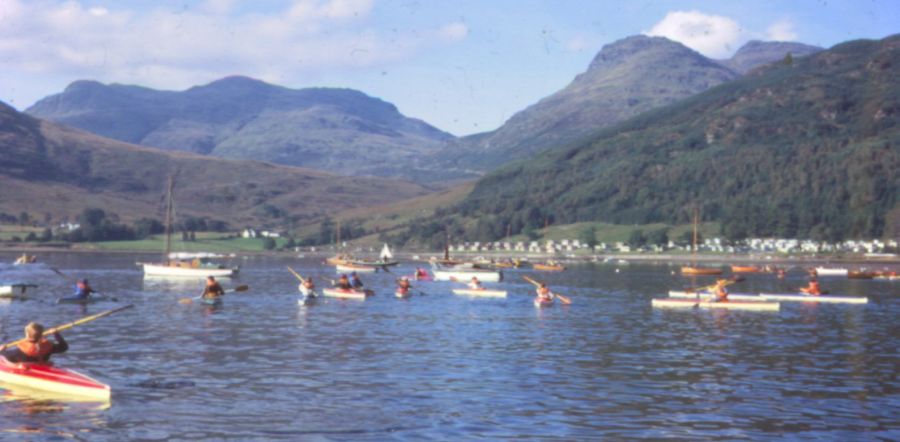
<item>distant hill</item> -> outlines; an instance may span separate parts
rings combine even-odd
[[[234,76],[179,92],[154,90],[142,87],[116,84],[106,85],[92,81],[75,81],[64,92],[44,98],[26,110],[28,114],[129,143],[227,158],[252,159],[287,165],[299,166],[348,175],[403,176],[415,159],[434,150],[454,137],[421,121],[401,115],[394,105],[350,89],[316,88],[293,90],[246,77]]]
[[[445,149],[435,154],[435,162],[444,164],[462,174],[475,175],[516,159],[526,158],[538,152],[559,147],[646,111],[670,104],[720,84],[735,80],[750,68],[781,60],[789,50],[796,56],[806,55],[820,48],[794,43],[752,42],[738,51],[732,59],[723,61],[709,59],[679,43],[664,38],[639,35],[626,38],[604,46],[591,63],[586,72],[579,75],[566,87],[516,114],[497,130],[451,141]]]
[[[46,213],[57,219],[66,216],[73,217],[87,207],[96,207],[113,212],[128,221],[141,217],[162,218],[162,199],[167,178],[176,170],[181,170],[175,187],[178,215],[204,216],[228,222],[233,226],[254,225],[288,225],[342,210],[370,205],[388,203],[424,194],[426,189],[411,183],[379,178],[345,177],[311,170],[253,161],[219,159],[183,152],[169,152],[123,143],[31,117],[0,102],[0,198],[0,212],[16,215],[24,211],[41,216]]]
[[[623,224],[661,222],[688,223],[691,207],[699,205],[703,220],[720,221],[727,237],[759,236],[806,237],[836,240],[844,237],[869,238],[900,234],[900,75],[900,35],[878,41],[851,41],[809,56],[753,70],[749,75],[658,110],[653,110],[602,131],[588,139],[503,167],[480,180],[470,195],[456,209],[464,219],[478,220],[478,226],[465,229],[471,236],[495,237],[509,223],[513,233],[550,223],[570,223],[589,220]],[[454,224],[453,217],[444,217],[443,223]]]
[[[743,46],[728,60],[718,60],[719,63],[740,74],[744,74],[757,67],[781,60],[789,53],[793,57],[800,57],[809,55],[823,50],[823,48],[794,42],[766,42],[754,40],[747,43]]]

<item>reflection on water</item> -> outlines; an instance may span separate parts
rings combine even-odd
[[[573,306],[533,307],[533,287],[516,271],[508,271],[502,287],[509,291],[508,299],[476,299],[449,294],[453,282],[416,283],[422,294],[403,300],[393,297],[394,274],[363,275],[364,282],[378,294],[364,301],[321,298],[301,306],[295,280],[285,265],[325,282],[334,274],[315,259],[247,258],[237,279],[222,281],[226,288],[248,283],[250,291],[228,294],[221,306],[178,303],[179,299],[198,295],[203,288],[200,280],[143,280],[132,255],[52,254],[41,259],[70,275],[90,278],[97,289],[137,307],[65,333],[72,348],[56,362],[113,385],[112,405],[104,410],[69,402],[7,396],[0,404],[0,431],[38,431],[42,438],[102,440],[144,439],[327,440],[486,439],[765,439],[780,438],[844,440],[891,438],[898,429],[896,322],[900,284],[870,281],[825,280],[831,292],[870,296],[870,305],[783,304],[779,313],[714,310],[653,310],[649,301],[670,289],[708,283],[679,277],[668,265],[577,265],[562,274],[539,274],[550,286],[573,299]],[[49,301],[72,290],[70,282],[44,268],[17,272],[16,277],[40,284],[36,299],[0,304],[0,332],[5,341],[18,338],[28,319],[56,325],[114,307],[116,303],[56,306]],[[803,275],[790,275],[785,282],[768,275],[750,275],[735,291],[781,291],[803,283]],[[413,265],[396,269],[397,274],[412,274]]]

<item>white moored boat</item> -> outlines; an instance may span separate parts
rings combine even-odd
[[[761,293],[759,296],[764,299],[770,300],[785,301],[810,302],[831,303],[846,303],[863,304],[868,303],[868,297],[859,297],[828,295],[812,295],[800,293],[787,293],[783,294],[765,293]]]
[[[179,263],[175,262],[170,264],[160,263],[139,263],[143,266],[144,276],[151,276],[180,277],[191,277],[204,278],[208,276],[221,277],[231,277],[237,274],[239,270],[238,268],[230,268],[222,266],[202,265],[195,267],[178,265]]]
[[[18,298],[26,296],[29,288],[35,288],[38,286],[33,284],[13,283],[15,284],[6,284],[0,285],[0,298]],[[31,292],[35,292],[32,289]]]
[[[846,277],[848,274],[848,269],[844,268],[836,268],[816,267],[815,269],[817,276],[841,276]]]
[[[507,291],[498,290],[480,289],[472,289],[466,288],[464,289],[453,289],[452,292],[457,295],[475,296],[492,297],[500,297],[504,298],[507,297]]]
[[[674,298],[669,298],[665,299],[652,299],[652,307],[669,308],[689,308],[698,307],[703,308],[755,310],[760,311],[777,311],[781,308],[779,302],[731,300],[723,302],[717,302],[705,300],[682,299]]]
[[[446,267],[435,265],[433,267],[434,280],[439,281],[453,281],[468,282],[474,277],[483,282],[498,282],[502,281],[502,271],[496,270],[481,269],[475,268],[469,264],[452,267]]]
[[[354,264],[350,263],[346,264],[336,264],[336,272],[343,272],[372,273],[376,272],[379,268],[374,266]]]

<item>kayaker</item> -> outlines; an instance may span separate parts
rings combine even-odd
[[[821,295],[822,293],[818,281],[814,277],[809,280],[808,286],[800,289],[800,291],[809,295]]]
[[[89,284],[88,279],[79,279],[76,283],[74,296],[74,299],[81,300],[87,300],[91,294],[96,293]]]
[[[351,275],[350,280],[353,288],[356,289],[362,289],[364,285],[360,278],[359,277],[356,272],[352,272]]]
[[[553,298],[553,294],[550,290],[545,283],[541,283],[536,290],[537,294],[537,300],[544,302],[552,302]]]
[[[718,279],[714,289],[715,297],[715,302],[727,302],[728,298],[728,292],[726,286],[729,281],[728,279]]]
[[[348,277],[346,274],[342,274],[339,278],[336,284],[336,287],[342,290],[352,290],[352,286]]]
[[[55,342],[52,342],[43,337],[44,327],[40,324],[31,321],[25,328],[25,339],[13,348],[7,349],[5,345],[0,345],[0,354],[10,362],[15,363],[48,363],[52,354],[63,353],[68,350],[68,345],[59,332],[54,332]]]
[[[213,276],[208,276],[206,280],[206,284],[202,293],[201,297],[207,299],[213,298],[217,298],[223,296],[225,292],[221,285],[217,282]]]
[[[303,295],[308,297],[315,296],[315,286],[311,277],[307,277],[299,286],[299,290]]]
[[[475,290],[482,290],[483,288],[482,284],[481,283],[476,276],[473,276],[468,284],[468,288]]]
[[[412,287],[409,281],[408,277],[404,276],[398,280],[398,287],[397,291],[403,295],[407,295]]]
[[[428,272],[421,268],[416,268],[415,277],[418,280],[427,280],[428,278]]]

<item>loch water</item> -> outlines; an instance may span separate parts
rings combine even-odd
[[[413,274],[415,263],[404,263],[387,273],[363,274],[363,282],[377,294],[364,301],[322,298],[309,305],[299,305],[296,279],[285,269],[290,266],[324,286],[337,275],[318,258],[259,256],[233,258],[241,267],[238,278],[221,280],[226,288],[247,283],[249,292],[228,294],[220,307],[178,302],[201,292],[202,280],[145,279],[134,262],[152,260],[153,256],[133,254],[41,253],[39,265],[11,266],[16,254],[0,253],[0,281],[39,284],[31,300],[0,300],[0,337],[4,343],[21,337],[23,325],[34,319],[50,327],[129,303],[135,307],[65,332],[71,350],[54,358],[56,365],[85,373],[113,386],[112,401],[102,405],[36,397],[0,387],[0,440],[237,440],[241,441],[354,440],[818,440],[900,440],[900,359],[898,355],[900,282],[822,278],[822,287],[834,293],[870,297],[864,305],[782,302],[778,312],[651,308],[651,298],[665,296],[667,291],[711,282],[680,277],[676,266],[663,263],[576,264],[560,274],[505,270],[503,283],[485,285],[509,290],[507,299],[482,299],[452,295],[452,282],[413,282],[416,294],[408,300],[392,296],[396,276]],[[783,282],[770,275],[753,275],[731,287],[733,292],[781,292],[806,284],[804,271],[795,268]],[[71,294],[74,278],[88,278],[96,290],[119,301],[81,305],[55,305],[55,298]],[[534,288],[521,277],[529,274],[572,299],[572,305],[537,309],[532,303]]]

